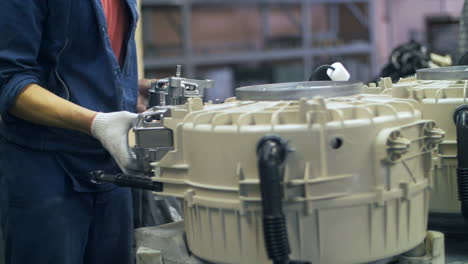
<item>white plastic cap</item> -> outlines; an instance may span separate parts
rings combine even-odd
[[[333,82],[334,81],[349,81],[350,77],[350,75],[348,71],[346,69],[340,62],[337,62],[331,65],[334,69],[334,70],[330,68],[330,69],[327,70],[327,74]]]

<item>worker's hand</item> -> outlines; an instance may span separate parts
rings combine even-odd
[[[143,80],[139,80],[139,85],[138,90],[139,92],[137,106],[137,110],[140,114],[141,113],[147,110],[148,101],[149,93],[149,89],[151,88],[151,84],[157,81],[157,79],[141,79]]]
[[[128,145],[128,133],[138,115],[127,112],[115,112],[111,113],[97,113],[92,122],[91,127],[91,134],[102,143],[105,149],[108,150],[114,159],[125,174],[134,175],[139,171],[135,155],[130,149]]]

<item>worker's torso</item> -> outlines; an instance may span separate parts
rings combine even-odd
[[[106,19],[101,0],[44,0],[40,3],[46,9],[40,51],[38,58],[40,73],[40,85],[59,96],[79,105],[99,112],[128,111],[135,112],[136,108],[138,89],[136,54],[134,35],[137,18],[136,0],[124,0],[128,11],[128,35],[122,46],[124,57],[121,66],[115,55],[111,43],[107,29]],[[45,151],[54,153],[56,160],[55,166],[59,166],[69,175],[75,190],[84,192],[109,190],[115,187],[111,185],[93,185],[86,178],[90,171],[97,170],[105,170],[111,173],[118,169],[115,163],[99,142],[90,136],[69,130],[40,126],[16,118],[9,114],[3,114],[2,134],[9,144],[16,144],[29,148],[31,152],[31,162],[33,162],[35,151]],[[45,166],[43,171],[36,173],[49,173],[52,169]],[[16,157],[18,153],[7,153]],[[19,177],[28,177],[28,175],[15,175]],[[0,13],[9,10],[0,10]],[[18,173],[13,171],[5,173]]]
[[[101,112],[110,112],[123,110],[134,112],[136,108],[138,88],[136,54],[134,35],[137,19],[136,0],[125,0],[129,11],[129,18],[128,37],[123,46],[125,56],[121,67],[112,48],[107,31],[106,17],[100,0],[47,0],[47,16],[45,20],[40,52],[38,60],[41,67],[41,85],[55,94],[84,107]],[[35,149],[56,151],[90,153],[103,152],[101,145],[90,136],[68,130],[51,128],[35,125],[7,114],[2,117],[5,124],[3,134],[9,141]]]

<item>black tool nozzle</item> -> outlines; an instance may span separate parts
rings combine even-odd
[[[106,174],[101,171],[95,171],[90,174],[91,181],[94,183],[112,183],[118,186],[123,187],[128,187],[132,188],[148,190],[156,192],[163,192],[163,184],[161,183],[153,182],[150,177],[136,176],[132,176],[124,174]]]

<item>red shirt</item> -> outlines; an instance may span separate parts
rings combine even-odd
[[[124,0],[101,0],[104,10],[106,17],[107,25],[108,29],[108,33],[113,51],[121,66],[123,65],[125,56],[125,45],[127,36],[129,29],[129,15],[126,4]]]

